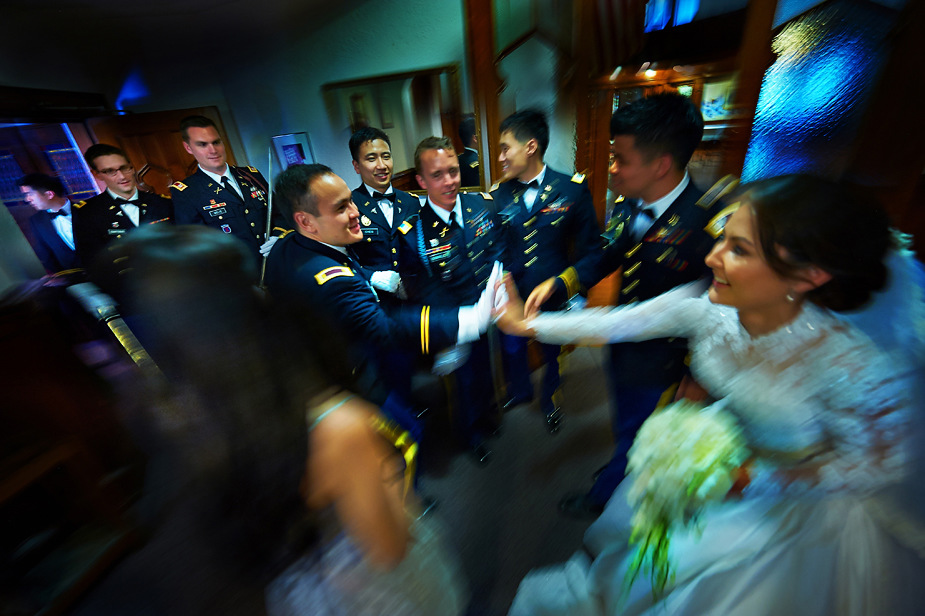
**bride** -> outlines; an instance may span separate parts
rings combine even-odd
[[[693,377],[739,421],[753,457],[737,474],[738,482],[723,502],[704,513],[700,532],[676,530],[669,557],[676,574],[657,598],[642,574],[626,592],[623,582],[635,548],[629,544],[631,512],[626,499],[629,480],[622,484],[585,537],[585,549],[563,565],[531,572],[521,584],[510,614],[688,614],[692,615],[917,614],[925,610],[925,536],[920,525],[922,488],[910,473],[919,443],[911,390],[919,381],[921,364],[889,348],[880,349],[867,336],[836,313],[864,306],[889,278],[885,264],[892,237],[885,214],[833,184],[801,175],[762,180],[745,187],[720,239],[706,259],[714,277],[706,295],[685,286],[635,306],[523,317],[523,305],[508,282],[509,301],[498,322],[506,333],[534,336],[547,343],[635,341],[670,336],[689,338]],[[912,322],[897,323],[901,350],[921,352],[922,300],[918,286],[904,313],[913,315]]]

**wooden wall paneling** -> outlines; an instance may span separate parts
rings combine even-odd
[[[764,73],[773,62],[774,58],[771,47],[773,21],[777,6],[777,0],[751,0],[748,4],[745,27],[738,59],[739,70],[735,99],[735,107],[742,111],[741,122],[737,122],[735,127],[728,129],[724,137],[726,144],[722,166],[721,175],[731,174],[741,176],[754,121],[754,117]]]
[[[464,12],[470,89],[475,109],[477,130],[481,136],[480,166],[483,177],[483,184],[487,187],[500,179],[499,146],[499,129],[501,120],[498,100],[503,84],[498,76],[495,53],[494,31],[495,33],[493,0],[465,0]]]
[[[158,193],[166,192],[168,183],[166,179],[182,180],[193,172],[196,166],[195,159],[185,151],[179,127],[180,120],[189,115],[204,115],[215,122],[225,144],[226,158],[229,164],[237,164],[228,136],[216,107],[198,108],[185,109],[88,119],[86,123],[91,134],[98,143],[108,143],[122,148],[129,157],[137,172],[149,165],[166,171],[145,178]]]

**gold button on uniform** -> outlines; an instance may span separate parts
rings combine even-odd
[[[249,224],[253,227],[256,225],[254,224],[256,223],[252,222]]]
[[[393,254],[397,253],[397,249],[393,247],[391,250],[391,251]]]

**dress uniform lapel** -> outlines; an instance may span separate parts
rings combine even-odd
[[[419,209],[420,201],[411,194],[409,198],[398,195],[394,205],[393,216],[392,235],[396,234],[398,226],[412,215]]]
[[[464,249],[474,240],[474,231],[472,225],[472,221],[475,214],[473,211],[472,201],[467,199],[468,195],[459,195],[462,213],[461,230],[463,241],[459,249]]]
[[[361,190],[363,194],[367,195],[363,202],[356,204],[361,214],[361,222],[362,226],[367,227],[372,223],[381,228],[389,231],[389,235],[395,230],[397,224],[390,226],[382,213],[377,200],[369,196],[364,184]],[[400,221],[396,221],[393,211],[393,221],[400,223]],[[363,221],[364,216],[369,222]]]
[[[531,215],[536,215],[545,207],[550,204],[555,202],[560,193],[559,188],[559,178],[554,178],[545,182],[539,187],[539,191],[537,195],[531,210]],[[544,180],[548,180],[548,170]]]

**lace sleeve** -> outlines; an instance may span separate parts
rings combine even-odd
[[[796,465],[783,468],[767,462],[757,462],[746,493],[817,491],[821,493],[844,491],[867,494],[900,481],[903,477],[910,459],[908,439],[912,408],[909,396],[911,374],[897,370],[868,342],[857,336],[847,336],[853,341],[838,355],[817,359],[828,363],[813,362],[829,368],[821,371],[818,396],[821,410],[819,418],[827,438],[827,445],[823,453],[809,458]]]
[[[689,337],[692,333],[692,325],[698,322],[697,315],[703,312],[704,302],[710,302],[704,297],[696,297],[702,293],[702,285],[694,284],[682,286],[644,302],[613,308],[600,308],[540,314],[529,322],[538,339],[544,342],[555,344],[583,343],[594,344],[610,342],[638,341],[672,336]]]

